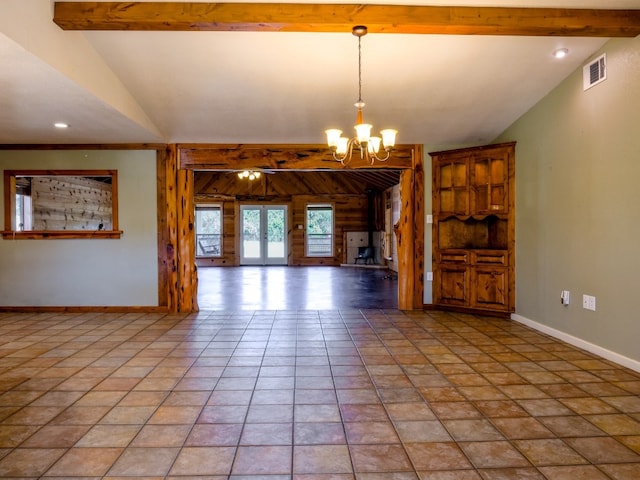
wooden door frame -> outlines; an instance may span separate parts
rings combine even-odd
[[[197,297],[197,272],[195,263],[194,198],[194,170],[257,169],[313,171],[318,170],[381,169],[401,169],[400,184],[401,216],[395,227],[398,244],[398,309],[403,310],[421,309],[423,305],[424,279],[424,166],[422,145],[398,145],[389,160],[371,165],[357,157],[346,167],[333,159],[331,152],[323,145],[174,144],[167,147],[163,161],[166,178],[164,187],[159,194],[166,206],[167,231],[166,236],[166,257],[161,262],[162,272],[167,288],[166,298],[169,310],[175,312],[198,312]]]

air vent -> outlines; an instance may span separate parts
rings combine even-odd
[[[604,54],[583,67],[583,89],[586,90],[606,80],[606,54]]]

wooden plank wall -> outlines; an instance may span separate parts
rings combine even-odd
[[[34,176],[31,180],[31,191],[33,218],[32,230],[113,230],[111,185],[94,179],[77,176],[59,176]]]
[[[215,201],[211,196],[195,195],[196,204],[217,203],[222,204],[223,212],[223,228],[222,255],[218,257],[197,258],[195,263],[199,266],[239,266],[239,253],[237,247],[239,208],[240,204],[264,204],[275,203],[287,205],[289,210],[289,219],[288,231],[290,248],[288,264],[300,266],[325,265],[337,266],[345,261],[343,246],[343,233],[350,231],[367,231],[367,195],[295,195],[288,198],[279,197],[278,201],[266,202],[263,197],[245,198],[241,201],[237,200],[228,200]],[[334,220],[335,224],[334,257],[305,257],[305,222],[306,206],[310,203],[328,203],[334,205]],[[303,225],[303,229],[298,229],[297,225]]]

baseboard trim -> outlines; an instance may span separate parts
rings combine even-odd
[[[169,313],[168,307],[164,306],[0,306],[0,312],[7,313],[43,313],[47,312],[62,313],[152,313]]]
[[[511,319],[517,322],[570,344],[635,371],[640,373],[640,361],[635,360],[612,351],[606,349],[602,347],[543,324],[517,314],[512,314]]]

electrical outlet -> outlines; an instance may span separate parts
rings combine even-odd
[[[596,309],[596,297],[594,296],[587,295],[583,295],[583,308],[588,310],[595,311]]]
[[[433,272],[427,272],[426,275],[426,280],[429,281],[433,281]]]

